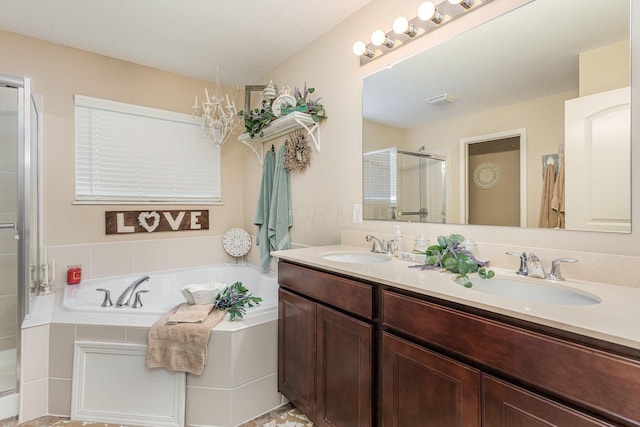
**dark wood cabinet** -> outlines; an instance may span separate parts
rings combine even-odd
[[[314,422],[315,426],[348,427],[369,427],[375,424],[373,420],[373,374],[374,334],[371,319],[360,320],[354,316],[331,307],[327,301],[333,306],[342,306],[360,314],[371,317],[372,292],[369,286],[293,265],[280,263],[279,275],[281,287],[279,291],[279,375],[278,379],[279,391]],[[355,298],[340,298],[340,293],[328,292],[332,287],[354,294]]]
[[[316,304],[304,298],[280,289],[279,294],[278,355],[278,383],[280,392],[287,397],[292,404],[306,414],[314,414],[316,410]]]
[[[582,427],[609,426],[614,425],[596,419],[585,414],[533,393],[488,375],[483,375],[483,426],[520,427],[540,427],[559,426]]]
[[[471,427],[480,426],[480,371],[387,333],[382,334],[382,418],[384,427],[402,427],[416,425],[424,425],[446,427]]]
[[[280,301],[279,348],[279,390],[297,407],[310,417],[317,426],[346,427],[399,427],[416,426],[457,427],[640,426],[640,356],[636,350],[576,334],[396,288],[392,286],[342,276],[283,261],[279,264]]]

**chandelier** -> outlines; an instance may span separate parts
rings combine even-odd
[[[235,100],[231,101],[227,93],[224,97],[220,93],[219,68],[216,67],[216,94],[211,97],[205,87],[205,99],[200,106],[198,102],[198,96],[195,97],[195,102],[192,108],[192,115],[196,123],[203,129],[209,140],[219,146],[225,143],[229,136],[240,126],[241,122],[235,104]]]

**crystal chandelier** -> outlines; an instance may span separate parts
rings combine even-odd
[[[196,95],[195,102],[192,108],[192,115],[196,123],[201,126],[210,141],[218,145],[224,144],[230,135],[240,126],[241,122],[236,109],[235,100],[230,101],[228,94],[223,97],[220,93],[219,68],[216,67],[216,94],[211,97],[205,87],[205,99],[200,106]]]

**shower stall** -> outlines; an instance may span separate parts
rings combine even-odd
[[[368,152],[363,154],[363,191],[364,195],[363,210],[363,219],[410,221],[415,222],[445,223],[446,218],[445,165],[445,159],[420,151],[411,151],[392,147],[386,149]]]
[[[0,74],[0,419],[17,415],[19,386],[20,335],[22,320],[30,312],[31,297],[37,295],[40,271],[39,247],[41,242],[39,208],[40,203],[39,166],[40,110],[31,93],[30,79],[21,78]]]

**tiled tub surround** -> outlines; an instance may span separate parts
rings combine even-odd
[[[212,332],[208,349],[208,363],[202,376],[187,375],[186,388],[186,424],[190,426],[233,426],[252,419],[287,402],[277,391],[277,310],[248,315],[245,319],[231,322],[227,316]],[[61,284],[64,267],[58,267],[58,292],[52,295],[37,297],[32,315],[23,324],[22,386],[20,416],[21,422],[47,415],[69,416],[71,412],[71,400],[74,341],[146,344],[149,327],[158,319],[158,315],[131,315],[70,312],[62,309],[65,284]],[[126,250],[126,268],[122,267],[123,258],[113,259],[113,274],[147,273],[141,266],[161,269],[186,267],[200,263],[233,262],[230,258],[216,249],[221,246],[221,239],[216,238],[162,239],[159,245],[177,257],[172,260],[161,255],[159,262],[146,252],[154,244],[139,241],[123,243],[54,247],[49,248],[50,258],[55,257],[58,265],[82,263],[84,279],[107,276],[109,263],[104,258]],[[151,249],[153,253],[160,254],[164,252]]]

